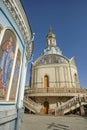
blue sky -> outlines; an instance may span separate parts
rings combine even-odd
[[[75,56],[76,60],[76,64],[77,66],[80,84],[83,87],[87,88],[87,0],[21,0],[25,10],[32,29],[32,32],[35,33],[34,45],[33,60],[34,61],[41,55],[42,51],[46,46],[46,36],[48,32],[50,25],[52,26],[54,34],[56,35],[57,43],[57,44],[60,48],[62,51],[63,55],[69,58]],[[26,84],[28,84],[29,80],[30,63],[29,63],[27,71],[27,75]]]

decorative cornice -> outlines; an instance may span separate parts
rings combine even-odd
[[[22,36],[26,45],[26,49],[27,47],[26,52],[27,50],[26,54],[29,59],[31,57],[33,48],[32,41],[33,34],[32,33],[31,28],[28,21],[25,13],[21,3],[20,0],[3,0],[3,2],[7,8],[14,20],[19,29]]]

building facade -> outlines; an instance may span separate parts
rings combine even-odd
[[[47,35],[46,40],[47,44],[46,47],[43,52],[43,55],[36,60],[32,65],[31,76],[32,76],[31,79],[31,87],[38,88],[56,88],[54,87],[61,88],[78,88],[80,87],[79,82],[78,76],[77,69],[74,58],[73,56],[71,59],[66,58],[68,57],[63,56],[61,51],[59,47],[57,45],[56,41],[56,37],[53,33],[51,28],[50,27],[49,33]]]
[[[64,109],[63,114],[68,113],[71,108],[70,107],[66,113],[65,107],[66,109],[67,107],[67,106],[63,106],[66,105],[71,106],[74,102],[74,100],[78,100],[79,103],[79,101],[77,97],[79,96],[82,98],[84,94],[86,96],[87,93],[86,90],[81,88],[79,82],[77,68],[75,62],[75,58],[73,57],[70,59],[66,57],[62,54],[62,52],[58,46],[57,45],[56,41],[56,37],[52,30],[52,28],[50,28],[48,33],[46,37],[46,47],[43,51],[43,53],[36,61],[32,63],[31,67],[30,86],[25,92],[25,96],[24,103],[25,107],[34,112],[34,113],[45,114],[49,114],[58,113],[59,111]],[[75,110],[75,105],[74,108]]]
[[[30,58],[32,54],[33,46],[33,34],[29,23],[28,22],[27,18],[20,0],[0,0],[0,130],[4,129],[11,130],[19,130],[23,114],[23,105],[24,89],[25,85],[26,73],[28,61]]]

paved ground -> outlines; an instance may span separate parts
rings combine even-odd
[[[28,114],[24,114],[24,120],[21,126],[21,130],[87,130],[87,117],[75,116],[74,115],[66,116],[60,117],[62,116],[43,116]]]

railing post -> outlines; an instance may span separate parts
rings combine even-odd
[[[82,116],[86,115],[85,114],[84,106],[82,105],[80,105],[80,115]]]

